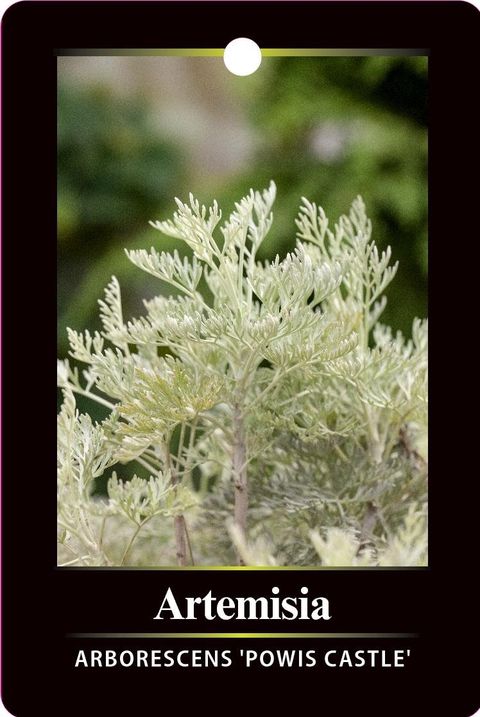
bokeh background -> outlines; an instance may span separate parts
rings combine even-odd
[[[142,300],[168,289],[132,265],[124,254],[123,247],[172,249],[178,242],[164,237],[148,225],[148,220],[169,218],[175,208],[173,197],[187,198],[190,191],[207,205],[215,197],[227,215],[249,188],[262,189],[273,178],[278,188],[274,225],[263,247],[263,258],[282,256],[295,246],[295,219],[302,194],[323,206],[332,222],[349,209],[353,197],[362,194],[373,222],[375,241],[382,247],[391,244],[394,258],[400,261],[399,273],[388,291],[388,305],[382,320],[409,335],[413,316],[427,316],[427,57],[265,57],[259,70],[251,77],[236,77],[227,71],[220,57],[60,57],[58,65],[58,357],[67,356],[66,327],[98,329],[98,300],[113,273],[120,279],[126,317],[142,313]]]

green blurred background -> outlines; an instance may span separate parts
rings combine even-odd
[[[162,236],[147,224],[150,219],[168,218],[174,210],[174,195],[185,199],[190,191],[206,204],[216,198],[226,214],[250,188],[261,189],[273,178],[278,188],[274,225],[263,248],[263,258],[284,254],[295,246],[295,218],[302,195],[322,205],[333,223],[357,194],[362,194],[373,222],[375,240],[381,247],[392,244],[393,257],[401,262],[398,274],[388,291],[389,304],[382,320],[409,334],[413,316],[427,316],[427,57],[313,57],[265,58],[256,74],[244,78],[230,75],[220,58],[154,57],[59,57],[58,129],[58,356],[67,356],[66,325],[78,330],[99,328],[97,302],[113,273],[120,279],[127,318],[142,312],[142,300],[167,288],[134,267],[126,258],[123,247],[171,249],[178,243]]]

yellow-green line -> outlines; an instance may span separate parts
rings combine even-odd
[[[293,638],[303,639],[307,638],[322,639],[344,639],[367,638],[381,639],[398,638],[414,638],[418,637],[418,633],[374,633],[370,632],[360,633],[343,633],[345,632],[333,633],[301,632],[300,633],[288,632],[279,633],[271,632],[230,632],[232,633],[224,632],[206,633],[202,632],[188,633],[175,633],[171,632],[163,633],[158,632],[152,633],[71,633],[66,636],[72,638],[120,638],[124,639],[128,638],[137,639],[180,639],[185,638],[194,639],[198,638],[203,639],[250,639],[267,638],[278,639]]]
[[[387,566],[377,567],[373,566],[363,567],[341,566],[337,567],[331,566],[212,566],[204,565],[206,566],[191,566],[187,567],[171,566],[111,566],[107,567],[101,566],[76,566],[56,567],[62,571],[74,571],[83,572],[87,570],[98,571],[113,571],[117,570],[126,571],[233,571],[336,571],[348,571],[357,573],[377,571],[381,572],[396,571],[413,571],[417,572],[430,570],[427,566]]]
[[[427,48],[261,48],[262,56],[267,57],[296,57],[319,56],[325,57],[352,56],[421,56],[430,54]],[[223,57],[224,48],[62,48],[55,51],[56,56],[166,56],[213,57]]]

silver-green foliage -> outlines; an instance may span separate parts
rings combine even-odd
[[[69,329],[70,356],[87,366],[83,373],[66,361],[59,361],[59,383],[65,395],[59,418],[59,536],[62,564],[163,564],[176,562],[279,564],[424,564],[426,560],[426,468],[427,322],[414,320],[410,341],[378,322],[386,303],[384,291],[396,273],[389,248],[381,254],[371,239],[371,228],[362,199],[356,198],[349,213],[331,229],[323,210],[304,198],[297,221],[297,246],[286,258],[260,263],[257,251],[271,227],[275,185],[261,193],[250,191],[222,226],[218,204],[207,209],[191,196],[188,205],[178,200],[173,220],[153,223],[155,229],[186,244],[192,253],[191,259],[153,249],[126,252],[131,262],[172,288],[173,294],[145,301],[145,315],[125,321],[118,281],[113,277],[99,306],[103,332],[81,334]],[[139,463],[151,476],[148,481],[135,476],[124,484],[113,474],[108,483],[108,499],[93,496],[96,479],[115,463]],[[76,411],[74,393],[88,396],[110,409],[109,417],[100,425]]]

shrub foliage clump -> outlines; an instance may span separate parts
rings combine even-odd
[[[256,255],[271,226],[275,187],[273,182],[266,191],[247,194],[221,226],[221,212],[215,201],[208,209],[191,196],[187,204],[178,200],[173,220],[152,222],[153,228],[186,244],[192,254],[186,257],[153,249],[129,251],[126,255],[136,266],[171,287],[172,293],[145,301],[145,315],[127,321],[123,316],[120,287],[114,276],[99,303],[103,330],[96,333],[69,331],[70,353],[75,362],[58,361],[58,381],[65,397],[58,418],[58,530],[60,565],[250,564],[255,565],[422,565],[426,563],[426,463],[427,323],[415,318],[409,341],[379,321],[386,304],[385,290],[396,274],[390,248],[380,253],[371,238],[371,225],[360,196],[332,229],[321,208],[303,198],[297,221],[297,247],[283,259],[259,262]],[[108,481],[108,497],[97,495],[96,481],[116,464],[132,463],[139,475],[122,481],[114,471]],[[98,424],[77,410],[75,394],[86,396],[108,408],[108,416]]]

